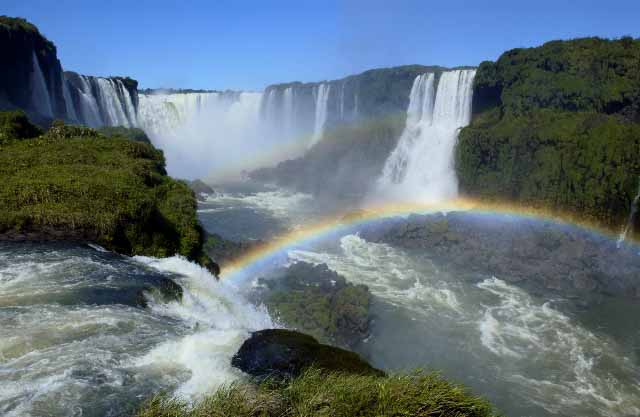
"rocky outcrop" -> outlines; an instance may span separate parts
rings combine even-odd
[[[281,329],[269,329],[255,332],[242,345],[232,359],[233,366],[258,379],[271,378],[278,380],[289,379],[301,375],[303,371],[312,366],[324,371],[363,375],[384,376],[383,372],[374,368],[355,353],[335,347],[321,344],[312,337],[298,332]]]
[[[545,293],[556,292],[562,296],[583,297],[589,295],[606,294],[634,298],[640,297],[640,267],[636,246],[618,248],[615,242],[581,228],[521,217],[501,216],[460,212],[452,212],[447,214],[415,215],[372,225],[361,232],[361,236],[369,241],[385,243],[408,250],[419,256],[426,256],[448,271],[478,274],[482,277],[496,276],[505,281],[521,284]]]
[[[328,268],[325,264],[315,265],[303,262],[297,262],[290,266],[274,272],[271,277],[258,279],[262,289],[259,293],[259,301],[266,305],[271,315],[287,326],[311,335],[322,342],[347,348],[354,348],[364,340],[369,334],[371,294],[366,286],[349,284],[345,278]]]
[[[480,65],[475,80],[473,100],[474,119],[460,134],[456,154],[456,164],[461,190],[465,195],[491,200],[505,200],[524,205],[572,213],[618,230],[626,223],[633,200],[637,194],[640,177],[640,82],[640,41],[629,38],[613,40],[587,38],[568,41],[553,41],[536,48],[517,49],[506,52],[495,62],[485,62]],[[635,231],[640,230],[640,220],[636,220]]]

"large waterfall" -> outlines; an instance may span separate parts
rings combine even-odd
[[[314,92],[315,98],[315,120],[313,136],[310,146],[312,146],[322,139],[327,118],[327,113],[328,99],[331,88],[328,84],[323,83],[317,86]]]
[[[242,169],[257,168],[262,157],[266,158],[274,145],[274,138],[268,130],[261,128],[260,112],[262,93],[246,92],[156,92],[149,94],[139,94],[138,125],[146,131],[154,144],[164,151],[169,172],[173,175],[184,178],[221,177],[238,174]],[[249,160],[246,155],[257,155]]]
[[[33,55],[33,63],[30,83],[31,85],[31,97],[32,107],[41,114],[47,117],[53,117],[53,112],[51,100],[48,87],[40,65],[34,50]]]
[[[137,116],[137,111],[134,98],[122,79],[85,76],[68,72],[65,75],[65,103],[68,96],[71,102],[67,107],[73,107],[73,112],[68,111],[68,118],[76,121],[92,127],[109,126],[117,126],[134,127],[138,125]]]
[[[456,197],[458,192],[458,187],[453,158],[454,148],[460,128],[465,126],[470,122],[472,95],[472,87],[475,70],[455,70],[443,72],[437,82],[434,73],[423,74],[415,78],[410,96],[406,125],[396,148],[386,161],[382,175],[377,182],[376,197],[389,198],[399,201],[418,201],[430,203]]]

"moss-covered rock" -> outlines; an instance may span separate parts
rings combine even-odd
[[[456,150],[456,165],[462,192],[468,196],[511,201],[579,215],[595,222],[617,228],[627,221],[631,204],[637,193],[640,174],[640,77],[640,41],[629,38],[610,40],[588,38],[569,41],[552,41],[540,47],[507,51],[496,63],[486,62],[479,67],[474,86],[474,117],[471,124],[462,130]]]
[[[369,333],[371,294],[366,286],[350,284],[341,276],[328,268],[326,264],[314,265],[303,262],[297,262],[287,268],[275,272],[271,278],[259,280],[267,290],[260,296],[260,301],[265,303],[271,314],[284,324],[313,336],[325,343],[349,348],[354,347],[363,341]]]
[[[295,331],[280,329],[269,329],[255,332],[242,345],[232,359],[232,365],[256,378],[289,379],[299,376],[307,369],[313,366],[326,372],[337,372],[362,375],[384,376],[383,372],[374,368],[355,353],[335,347],[321,344],[312,337]]]

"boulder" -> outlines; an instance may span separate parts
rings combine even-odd
[[[314,338],[299,332],[281,329],[268,329],[252,333],[251,337],[244,342],[238,351],[233,357],[231,362],[233,366],[258,379],[271,378],[278,380],[288,379],[296,377],[306,369],[312,366],[325,371],[364,375],[384,376],[383,372],[373,367],[354,352],[326,345],[321,344]]]

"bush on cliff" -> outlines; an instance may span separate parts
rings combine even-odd
[[[39,136],[42,132],[39,128],[31,123],[25,113],[20,110],[0,112],[0,143],[12,139],[20,139],[33,138]]]
[[[640,163],[637,157],[640,151],[640,42],[627,37],[616,41],[594,38],[566,41],[554,41],[537,48],[511,50],[503,54],[496,63],[486,62],[479,67],[474,86],[474,117],[472,123],[461,131],[456,151],[456,165],[462,192],[469,196],[510,201],[573,213],[604,225],[617,227],[627,220],[630,206],[638,190]]]
[[[56,123],[46,134],[27,140],[16,138],[0,143],[0,176],[3,180],[0,186],[0,239],[69,239],[94,241],[107,248],[125,254],[141,254],[155,256],[170,256],[177,253],[194,260],[204,260],[201,250],[203,235],[196,216],[196,200],[188,185],[166,176],[163,153],[150,145],[117,136],[108,138],[89,128]]]
[[[243,383],[234,384],[220,388],[216,392],[193,404],[177,399],[164,396],[158,396],[149,401],[138,413],[138,417],[189,417],[203,416],[266,417],[285,416],[298,417],[321,416],[349,417],[354,416],[409,416],[452,417],[487,417],[496,415],[488,402],[471,394],[463,387],[447,382],[436,374],[415,373],[408,375],[395,375],[383,377],[327,373],[312,369],[284,386],[266,381],[257,386]]]

